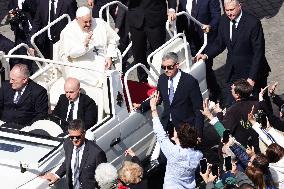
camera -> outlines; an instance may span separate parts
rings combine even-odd
[[[28,18],[23,10],[19,9],[16,9],[12,10],[11,14],[15,16],[11,17],[10,21],[8,22],[13,26],[17,26],[21,23],[24,23],[28,21]]]
[[[266,128],[267,126],[267,117],[266,113],[262,110],[258,110],[257,114],[255,114],[256,122],[260,123],[262,127],[262,128]]]
[[[282,113],[281,119],[282,118],[284,117],[284,104],[282,104],[280,108],[280,112]]]

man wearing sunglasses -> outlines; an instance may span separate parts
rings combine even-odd
[[[177,54],[173,52],[169,52],[163,56],[162,61],[162,65],[161,67],[164,71],[164,73],[160,75],[158,82],[157,89],[160,94],[160,102],[163,102],[164,110],[161,117],[161,123],[171,136],[174,127],[178,130],[180,123],[186,122],[195,127],[200,138],[202,136],[203,122],[203,116],[200,111],[202,108],[202,97],[199,86],[198,81],[191,75],[179,70],[178,58]],[[149,100],[139,105],[135,106],[140,108],[142,112],[148,111],[150,107]]]
[[[92,189],[96,188],[96,182],[94,177],[96,168],[100,163],[107,162],[106,155],[104,151],[92,141],[85,139],[85,128],[84,124],[81,120],[78,119],[71,121],[69,127],[68,126],[69,140],[64,141],[65,160],[59,168],[55,173],[47,172],[42,178],[49,180],[49,185],[53,184],[65,175],[66,175],[67,188],[72,189]]]

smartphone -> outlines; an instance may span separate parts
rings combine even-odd
[[[219,168],[217,164],[213,164],[211,168],[212,175],[214,176],[218,176],[218,172],[220,171],[218,171],[219,169]]]
[[[229,140],[230,131],[229,130],[225,130],[223,133],[223,143],[227,143]]]
[[[225,157],[224,161],[225,165],[225,171],[229,171],[232,170],[231,156],[227,156],[229,157]]]
[[[282,114],[281,118],[284,118],[284,104],[282,104],[280,108],[280,111]]]
[[[250,136],[247,141],[247,146],[251,148],[252,148],[253,144],[252,137]]]
[[[200,169],[201,173],[204,173],[202,174],[206,173],[207,169],[207,160],[204,158],[200,160]]]

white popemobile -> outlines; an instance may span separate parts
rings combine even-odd
[[[81,87],[84,92],[94,99],[98,107],[98,121],[96,125],[87,130],[86,137],[91,140],[95,140],[98,145],[105,151],[107,158],[114,166],[119,167],[124,159],[124,151],[131,147],[143,161],[150,156],[156,143],[152,127],[150,112],[141,113],[134,110],[132,104],[133,102],[140,103],[147,98],[154,89],[158,78],[161,72],[160,68],[162,55],[167,52],[173,51],[179,55],[180,61],[180,68],[184,71],[191,74],[198,80],[202,94],[204,98],[208,96],[207,91],[205,68],[205,62],[198,62],[192,65],[189,47],[183,34],[170,33],[171,39],[149,56],[148,60],[151,70],[147,70],[145,66],[141,64],[137,64],[127,71],[122,80],[120,70],[122,56],[119,51],[114,70],[108,70],[103,75],[102,82],[98,82],[96,86],[92,85],[84,84]],[[16,130],[0,126],[0,168],[1,188],[9,189],[13,189],[17,188],[22,189],[66,188],[63,178],[53,186],[49,186],[47,181],[39,177],[46,172],[51,171],[55,172],[64,160],[63,142],[67,135],[64,135],[61,128],[62,120],[51,120],[40,120],[31,125],[26,127],[21,130]],[[25,44],[20,44],[5,55],[1,51],[0,59],[8,71],[7,58],[20,58],[34,60],[39,68],[30,78],[47,89],[49,97],[50,108],[52,109],[56,104],[60,94],[64,93],[63,87],[65,78],[64,71],[67,67],[72,67],[72,64],[60,61],[56,56],[56,44],[54,50],[54,56],[53,60],[36,57],[21,55],[11,55],[15,50],[22,46],[27,47]],[[133,73],[138,66],[143,67],[149,75],[149,84],[136,82]],[[42,56],[33,42],[35,37],[47,29],[54,23],[63,18],[68,16],[64,15],[48,25],[32,37],[32,43],[40,56]],[[36,129],[41,129],[49,133],[48,137],[31,132]],[[104,8],[117,2],[121,7],[128,8],[116,1],[105,6]],[[205,40],[204,48],[206,44],[206,33]],[[7,72],[6,79],[9,79]]]

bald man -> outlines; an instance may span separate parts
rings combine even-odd
[[[55,108],[51,114],[55,115],[68,122],[70,122],[75,119],[81,119],[85,124],[86,129],[88,129],[97,123],[97,106],[94,100],[88,96],[80,93],[80,83],[76,78],[72,78],[70,77],[66,79],[64,86],[65,96],[63,93],[60,97]]]
[[[24,125],[29,125],[35,121],[46,117],[48,110],[48,98],[46,89],[29,79],[29,71],[27,65],[21,64],[16,64],[10,72],[10,82],[3,82],[0,91],[0,119],[5,122],[10,123],[17,123],[12,125],[18,129],[21,129]]]

